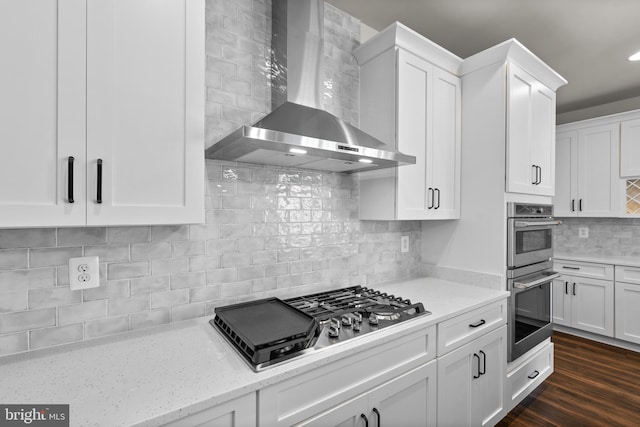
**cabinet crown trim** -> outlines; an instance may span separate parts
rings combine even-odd
[[[403,48],[420,57],[455,75],[459,75],[460,66],[464,62],[461,58],[450,52],[408,27],[399,22],[395,22],[386,28],[354,50],[353,53],[357,60],[359,65],[361,66],[390,48],[397,47]]]
[[[514,38],[511,39],[478,53],[464,60],[460,69],[460,75],[465,75],[491,65],[500,63],[513,62],[526,70],[542,83],[554,92],[561,86],[567,84],[567,80],[550,67],[517,40]]]

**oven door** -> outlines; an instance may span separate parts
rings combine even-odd
[[[538,220],[532,219],[526,220],[522,219],[510,218],[508,222],[508,258],[507,263],[509,268],[515,268],[524,266],[547,260],[553,256],[552,235],[554,226],[558,225],[561,221],[553,220]]]
[[[547,270],[518,278],[508,280],[511,295],[509,299],[509,320],[508,324],[509,342],[508,360],[513,361],[552,335],[552,282],[560,274]]]

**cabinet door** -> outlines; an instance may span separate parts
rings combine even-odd
[[[438,359],[438,425],[449,426],[478,425],[493,425],[504,416],[504,393],[506,373],[506,351],[507,329],[505,325]]]
[[[58,1],[52,0],[3,0],[0,4],[0,50],[4,62],[0,70],[0,115],[2,121],[0,128],[0,183],[0,227],[83,225],[85,221],[84,187],[85,141],[84,115],[85,101],[84,61],[85,55],[85,9],[83,0]],[[74,157],[73,204],[68,193],[69,176],[69,157]]]
[[[585,278],[573,276],[572,281],[571,326],[575,328],[607,336],[613,337],[614,327],[614,286],[613,282],[604,280]]]
[[[619,124],[591,127],[578,131],[578,216],[609,217],[618,216],[618,198],[619,132]]]
[[[461,123],[460,119],[461,111],[461,87],[459,78],[435,66],[434,70],[433,105],[433,127],[432,142],[427,149],[427,186],[433,188],[431,196],[435,198],[432,204],[431,217],[435,219],[454,219],[460,217],[460,165]]]
[[[576,130],[570,132],[558,133],[556,137],[556,164],[555,187],[555,196],[553,200],[555,216],[564,217],[577,216],[577,196],[578,174],[577,167],[578,163],[577,156],[577,148],[578,134]]]
[[[257,427],[256,406],[256,394],[252,393],[213,407],[164,425],[166,427],[190,427],[194,426],[205,427]]]
[[[367,415],[369,421],[376,420],[374,426],[393,425],[411,427],[435,426],[436,425],[437,361],[433,360],[427,364],[402,375],[391,381],[373,390],[369,395],[369,406],[371,410]]]
[[[640,285],[621,282],[615,282],[615,338],[640,344],[640,310],[637,309],[640,307]]]
[[[556,143],[555,136],[555,126],[556,94],[541,83],[537,81],[533,89],[532,122],[532,140],[530,150],[530,163],[538,167],[538,179],[531,189],[532,193],[551,196],[555,195],[555,157],[556,153],[555,148]]]
[[[572,277],[568,276],[561,276],[554,280],[552,287],[553,292],[552,297],[552,303],[553,323],[566,326],[571,326],[571,303]]]
[[[88,225],[178,223],[202,222],[204,218],[204,100],[204,0],[167,0],[160,2],[141,0],[87,0],[87,145],[88,197],[87,221]],[[102,160],[102,203],[98,203],[98,163]]]
[[[398,49],[397,66],[397,144],[398,150],[416,156],[416,164],[403,166],[397,169],[397,219],[426,219],[429,215],[428,206],[432,204],[432,199],[428,197],[427,186],[427,159],[429,155],[427,151],[431,137],[433,98],[432,94],[434,66],[402,49]]]
[[[471,381],[472,398],[470,411],[471,415],[472,425],[487,426],[493,426],[506,414],[505,405],[506,358],[507,326],[503,326],[499,329],[478,339],[476,343],[478,358],[472,358],[483,366],[480,378]]]
[[[620,177],[636,177],[640,176],[640,119],[630,120],[621,122],[620,135]]]

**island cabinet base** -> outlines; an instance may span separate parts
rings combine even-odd
[[[507,366],[507,384],[506,407],[508,413],[510,411],[553,373],[554,369],[554,347],[552,342],[548,339],[536,347]]]
[[[254,392],[237,398],[219,405],[209,408],[164,425],[163,427],[190,427],[194,426],[209,427],[255,427],[257,422],[255,409],[256,405],[256,393]]]

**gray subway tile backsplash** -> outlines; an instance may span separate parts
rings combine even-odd
[[[420,275],[420,221],[387,222],[358,220],[358,179],[353,175],[207,160],[206,223],[190,225],[24,229],[0,230],[0,356],[203,316],[213,316],[215,307],[271,296],[288,297],[351,285],[367,285]],[[270,85],[267,77],[270,33],[270,2],[261,0],[207,0],[206,145],[210,145],[232,131],[264,116],[271,108]],[[332,79],[323,107],[357,126],[358,122],[358,66],[350,51],[358,42],[359,21],[325,3],[325,79]],[[69,291],[68,257],[99,256],[101,287],[79,291]],[[410,235],[411,251],[400,253],[400,235]]]

